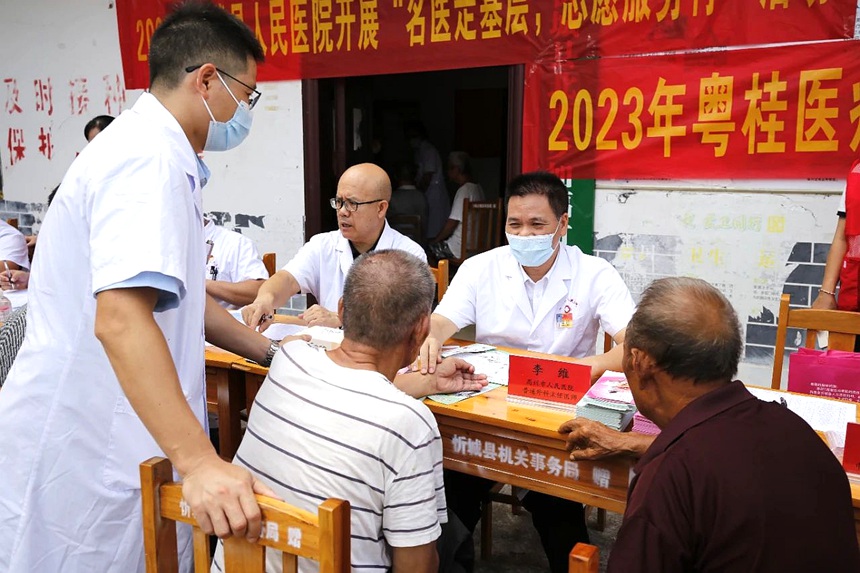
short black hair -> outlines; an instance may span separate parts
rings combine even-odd
[[[149,54],[150,86],[173,89],[180,83],[188,67],[211,63],[230,74],[236,75],[247,70],[247,57],[253,57],[256,62],[264,61],[263,48],[251,30],[239,19],[212,2],[195,0],[172,5],[170,12],[152,35]]]
[[[395,169],[396,178],[398,183],[407,182],[411,184],[415,184],[417,176],[418,168],[414,162],[410,161],[401,161],[396,164]]]
[[[738,317],[731,304],[719,290],[703,280],[689,277],[671,277],[655,280],[645,291],[637,309],[627,327],[624,343],[627,350],[637,348],[652,356],[658,368],[675,378],[689,379],[695,382],[730,382],[737,372],[743,345]]]
[[[110,115],[99,115],[90,120],[86,125],[84,129],[84,134],[85,138],[88,138],[89,133],[92,129],[96,129],[96,128],[100,131],[104,130],[115,118]]]
[[[569,210],[568,189],[556,175],[543,171],[535,171],[516,176],[507,185],[505,196],[505,206],[506,210],[511,197],[522,197],[534,194],[546,197],[555,216],[560,218]]]

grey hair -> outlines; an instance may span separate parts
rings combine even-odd
[[[360,256],[353,264],[346,278],[343,294],[343,321],[344,337],[379,350],[383,350],[402,344],[410,335],[421,318],[430,315],[435,288],[435,282],[429,270],[427,263],[404,251],[391,249],[371,251]]]
[[[731,304],[719,290],[703,280],[686,277],[670,277],[654,281],[645,291],[634,315],[627,327],[624,344],[628,348],[638,348],[651,356],[659,368],[673,377],[690,379],[695,382],[730,381],[737,372],[743,345],[738,317]]]

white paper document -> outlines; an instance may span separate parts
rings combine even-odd
[[[472,364],[475,368],[475,373],[486,374],[489,383],[507,386],[509,373],[509,353],[497,350],[491,346],[483,344],[473,344],[468,346],[446,349],[442,353],[443,358],[456,357]]]
[[[776,402],[782,404],[805,420],[814,430],[827,432],[828,438],[832,438],[831,447],[844,447],[847,422],[856,422],[856,405],[852,403],[841,402],[818,397],[792,394],[755,387],[748,386],[747,389],[760,400]]]

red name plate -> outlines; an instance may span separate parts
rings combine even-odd
[[[847,427],[843,459],[843,466],[846,471],[851,473],[860,474],[860,424],[854,423],[848,423]]]
[[[589,389],[591,384],[591,366],[548,359],[511,355],[510,360],[508,395],[557,402],[566,404],[575,405]]]

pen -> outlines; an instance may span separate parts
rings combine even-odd
[[[261,325],[268,320],[272,320],[274,315],[270,314],[263,314],[260,319],[259,324],[260,325]]]
[[[14,287],[14,282],[12,273],[10,269],[6,260],[3,260],[3,264],[8,278],[11,285]]]

